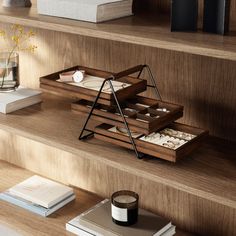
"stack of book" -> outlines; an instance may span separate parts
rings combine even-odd
[[[35,175],[18,184],[9,189],[4,192],[0,193],[0,199],[8,202],[23,208],[40,215],[45,217],[51,214],[76,198],[72,188],[45,178]]]
[[[10,113],[17,110],[36,104],[42,102],[42,100],[41,96],[42,92],[41,91],[27,88],[21,88],[23,87],[19,88],[18,88],[14,91],[10,92],[6,92],[0,93],[0,113],[4,113],[5,114]]]
[[[77,235],[84,236],[121,236],[171,236],[175,234],[175,226],[169,221],[159,216],[147,211],[143,209],[139,209],[138,222],[132,226],[126,227],[115,224],[112,220],[111,213],[111,203],[109,199],[105,199],[87,211],[81,214],[67,223],[66,225],[66,229],[71,232]]]

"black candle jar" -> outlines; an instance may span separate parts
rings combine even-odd
[[[119,225],[126,226],[128,226],[136,223],[138,219],[138,203],[139,197],[137,193],[127,190],[122,190],[112,194],[111,201],[112,206],[111,207],[111,213],[113,222]]]

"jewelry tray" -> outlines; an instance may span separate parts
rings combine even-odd
[[[173,162],[175,162],[179,159],[188,155],[198,147],[204,138],[208,135],[208,131],[205,131],[201,129],[181,124],[175,122],[165,127],[167,128],[176,130],[180,132],[185,132],[193,136],[191,140],[187,141],[176,149],[172,149],[168,147],[161,145],[152,143],[142,140],[146,136],[142,134],[136,134],[132,136],[136,145],[138,151],[142,153],[147,154],[159,158]],[[115,132],[108,130],[113,128],[114,130],[114,126],[106,124],[101,124],[95,128],[95,138],[121,146],[126,148],[133,149],[132,144],[131,146],[129,137],[125,134],[119,132]],[[158,132],[162,133],[163,129]],[[171,137],[173,136],[168,136]]]
[[[162,101],[144,97],[140,96],[136,96],[135,98],[126,100],[125,102],[121,103],[121,107],[127,122],[131,130],[145,134],[149,134],[159,129],[164,127],[179,118],[183,116],[183,106],[178,105]],[[120,127],[125,127],[121,116],[119,112],[117,107],[113,106],[109,106],[98,104],[93,112],[92,118],[100,122],[109,124]],[[74,113],[85,115],[89,113],[91,109],[93,103],[86,100],[80,100],[71,104],[71,108]]]
[[[112,76],[114,74],[109,72],[103,71],[81,66],[77,66],[64,70],[48,75],[44,76],[40,78],[40,86],[41,88],[50,92],[72,98],[83,99],[90,101],[94,101],[98,93],[98,91],[101,86],[102,82],[99,83],[98,90],[93,89],[79,86],[71,85],[73,84],[63,82],[59,82],[59,74],[65,72],[77,70],[84,70],[86,75],[94,77],[100,77],[97,79],[104,79]],[[142,92],[146,90],[147,86],[147,82],[148,81],[128,76],[124,76],[114,81],[122,84],[120,89],[115,92],[118,100],[122,101],[130,97],[131,94],[135,96],[137,94]],[[114,95],[110,92],[102,92],[99,98],[98,103],[106,105],[110,105],[114,104]],[[123,87],[123,85],[127,85],[127,87]],[[109,84],[106,85],[108,88]]]

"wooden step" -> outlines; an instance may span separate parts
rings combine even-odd
[[[188,231],[209,235],[236,235],[236,185],[235,144],[211,137],[202,147],[185,159],[176,164],[172,164],[162,160],[150,158],[140,160],[136,159],[133,152],[95,139],[91,139],[87,141],[77,141],[84,119],[84,118],[70,112],[70,100],[61,98],[51,95],[45,95],[43,104],[23,109],[8,115],[0,114],[0,158],[7,161],[26,168],[53,179],[79,187],[98,194],[103,197],[108,197],[113,192],[119,189],[130,189],[140,193],[140,205],[170,219],[179,227]]]

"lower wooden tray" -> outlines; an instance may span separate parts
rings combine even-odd
[[[193,127],[177,123],[172,123],[163,129],[159,131],[146,136],[135,132],[132,132],[133,137],[138,151],[152,156],[173,162],[188,155],[198,147],[203,139],[208,135],[208,131]],[[127,134],[125,129],[120,129],[114,126],[106,124],[101,124],[95,128],[95,137],[101,140],[109,142],[126,148],[133,149],[133,147],[130,143],[130,140]]]
[[[121,104],[121,107],[127,122],[131,130],[145,134],[149,134],[164,127],[179,118],[183,116],[183,106],[178,105],[162,101],[144,97],[140,96],[137,96],[134,98],[126,101]],[[125,127],[121,116],[116,106],[111,106],[99,105],[94,109],[92,118],[97,121],[113,125],[120,127]],[[91,110],[92,102],[85,100],[81,100],[77,102],[71,104],[71,108],[73,112],[81,114],[84,113],[88,114]]]

